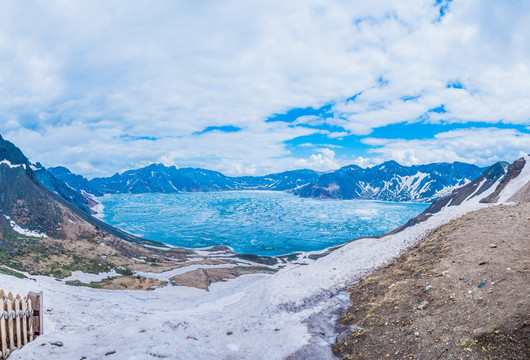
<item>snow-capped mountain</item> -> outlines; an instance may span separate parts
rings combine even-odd
[[[430,201],[450,193],[456,188],[465,185],[479,176],[485,169],[469,164],[457,162],[451,164],[447,163],[437,163],[407,167],[401,165],[394,161],[389,161],[373,167],[364,169],[354,165],[347,166],[335,171],[321,175],[316,183],[307,185],[294,192],[303,197],[331,198],[342,199],[365,199],[395,201]]]
[[[435,201],[421,214],[411,219],[404,225],[393,232],[397,232],[424,221],[445,208],[460,206],[473,206],[477,204],[489,204],[513,202],[517,203],[522,202],[530,202],[530,155],[526,155],[510,164],[503,162],[498,162],[487,169],[477,178],[464,186],[457,188],[448,195],[439,198]]]
[[[252,176],[238,177],[228,177],[219,172],[215,171],[197,168],[177,168],[173,166],[169,167],[161,164],[153,164],[143,168],[117,173],[110,177],[97,178],[89,180],[79,175],[74,174],[64,167],[56,167],[48,169],[51,174],[77,191],[98,196],[107,193],[163,193],[220,191],[239,190],[271,190],[280,191],[291,190],[318,180],[319,173],[311,170],[297,170],[257,177]]]
[[[363,169],[354,165],[347,166],[335,171],[322,174],[312,170],[296,170],[262,176],[228,177],[219,172],[204,169],[167,167],[161,164],[153,164],[143,168],[118,173],[110,177],[89,180],[74,174],[64,167],[48,169],[53,175],[78,191],[99,196],[105,193],[153,193],[199,192],[237,190],[259,190],[286,191],[305,197],[348,199],[365,199],[395,201],[430,201],[448,194],[457,187],[465,185],[480,175],[484,169],[473,165],[462,163],[439,163],[406,167],[393,161],[389,161],[371,168]]]
[[[103,193],[165,193],[188,192],[220,191],[233,189],[233,181],[229,178],[218,172],[201,169],[194,169],[188,168],[178,169],[174,166],[168,167],[161,164],[153,164],[146,167],[134,170],[130,170],[105,178],[96,178],[88,182],[89,186],[94,189]],[[90,187],[87,191],[91,191]]]

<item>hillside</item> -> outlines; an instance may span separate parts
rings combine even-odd
[[[81,208],[71,204],[78,198],[68,199],[68,187],[52,176],[47,176],[43,169],[34,167],[16,146],[0,137],[0,246],[2,250],[0,254],[0,272],[12,269],[26,272],[31,275],[44,274],[62,278],[69,276],[75,271],[94,273],[115,271],[130,274],[133,270],[159,272],[178,267],[189,257],[204,258],[187,249],[167,248],[162,244],[140,238],[113,227],[92,217]],[[53,193],[38,182],[37,178],[49,180]]]
[[[497,206],[469,213],[439,228],[425,240],[395,261],[374,273],[349,289],[352,305],[341,319],[344,331],[334,348],[338,356],[347,359],[447,359],[528,359],[530,355],[529,301],[530,265],[530,203],[522,203],[515,206]]]
[[[530,280],[528,273],[530,265],[530,199],[530,156],[524,156],[508,166],[498,163],[488,169],[474,181],[437,200],[423,213],[392,233],[396,234],[419,225],[452,208],[473,208],[473,204],[512,204],[489,207],[469,213],[438,228],[423,241],[391,263],[371,274],[349,289],[351,305],[341,319],[340,334],[334,347],[335,354],[346,359],[379,359],[384,358],[407,359],[467,358],[474,359],[527,359],[530,355],[529,329],[530,293],[526,288]]]
[[[525,299],[521,292],[528,280],[517,271],[507,274],[507,268],[519,270],[527,264],[526,226],[521,228],[519,224],[529,218],[527,207],[497,206],[479,201],[498,191],[499,199],[524,199],[530,179],[529,157],[525,157],[492,184],[478,197],[451,194],[465,199],[458,206],[444,206],[421,221],[394,233],[382,237],[357,239],[329,251],[297,254],[289,263],[284,258],[275,275],[246,275],[224,282],[209,283],[221,276],[232,276],[243,270],[235,264],[212,264],[196,258],[169,272],[154,273],[152,269],[136,274],[155,282],[154,291],[104,291],[87,287],[76,288],[50,278],[20,279],[0,274],[2,284],[14,291],[42,290],[45,294],[45,324],[49,324],[45,335],[13,354],[12,359],[40,358],[67,359],[83,358],[106,359],[111,357],[147,359],[154,358],[183,359],[197,358],[246,359],[334,359],[332,352],[338,334],[345,330],[351,333],[334,348],[348,359],[364,358],[349,347],[350,342],[365,335],[371,342],[380,328],[396,338],[385,337],[386,344],[378,344],[385,353],[366,355],[376,359],[402,358],[403,344],[410,345],[405,356],[426,359],[451,358],[449,350],[439,353],[441,339],[456,355],[460,348],[471,358],[480,358],[482,349],[465,326],[477,326],[489,334],[489,323],[483,326],[484,318],[497,321],[499,313],[506,314],[507,327],[496,326],[492,333],[500,336],[489,343],[497,349],[507,345],[505,355],[510,351],[525,351],[520,338],[513,336],[524,321],[519,318],[520,309],[527,314]],[[378,310],[387,311],[391,321],[379,322],[375,330],[368,324],[358,333],[348,325],[372,318],[349,316],[344,319],[346,329],[337,321],[339,314],[352,304],[346,290],[371,274],[377,275],[387,264],[418,244],[423,244],[407,256],[402,269],[395,267],[372,284],[377,292],[355,304],[375,310],[371,313],[375,319]],[[392,294],[388,297],[390,303],[382,301],[387,291],[405,290],[394,306]],[[455,297],[461,318],[455,319],[450,313],[455,308],[442,308]],[[501,305],[482,293],[493,289],[492,296],[508,296]],[[478,299],[482,296],[478,306],[466,308],[466,298]],[[469,323],[460,328],[446,330],[446,324],[458,326],[463,318]],[[206,290],[189,287],[191,281],[199,281]],[[401,331],[414,321],[419,321],[414,331]],[[210,261],[217,260],[220,248],[210,253]],[[93,287],[106,286],[107,280],[91,282]],[[504,213],[507,217],[496,218],[490,210]],[[503,312],[487,308],[488,300]],[[495,247],[490,247],[489,233],[495,237]],[[420,310],[422,316],[414,317],[406,314]],[[452,253],[451,246],[456,243],[463,245]],[[124,283],[139,288],[151,285]],[[117,282],[128,278],[113,274]],[[445,298],[444,286],[451,291]],[[498,263],[497,255],[507,257]],[[370,352],[379,348],[365,346]],[[59,340],[64,346],[52,345]],[[101,274],[100,280],[109,275]]]

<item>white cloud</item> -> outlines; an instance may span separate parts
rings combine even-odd
[[[341,131],[343,132],[331,132],[327,134],[327,137],[333,139],[340,139],[344,138],[344,137],[349,135],[349,132]]]
[[[528,40],[530,29],[530,5],[524,2],[502,3],[489,1],[479,4],[475,1],[450,3],[451,12],[438,23],[423,21],[408,24],[403,22],[398,27],[393,23],[399,20],[388,19],[379,33],[381,43],[386,45],[384,55],[386,64],[380,68],[385,84],[369,86],[354,101],[337,103],[334,108],[336,115],[349,120],[345,128],[361,135],[369,133],[371,129],[393,123],[413,122],[427,113],[432,122],[446,121],[455,122],[483,121],[493,123],[502,122],[516,124],[527,124],[530,120],[530,68],[527,60],[530,53],[530,42],[523,43],[522,39]],[[443,104],[447,112],[442,114],[428,113],[430,109],[438,107]],[[459,81],[465,89],[447,88],[449,82]],[[406,96],[420,96],[415,101],[402,101]],[[416,29],[411,31],[411,26],[419,25]],[[497,17],[495,12],[505,14]]]
[[[339,163],[335,159],[335,153],[332,149],[324,148],[320,149],[318,154],[312,154],[309,158],[305,159],[298,159],[295,163],[297,167],[311,169],[319,171],[323,171],[334,170],[340,167]]]
[[[447,15],[437,22],[439,11],[432,0],[349,2],[336,0],[250,1],[238,0],[179,2],[160,0],[154,4],[136,0],[55,2],[11,2],[3,3],[0,23],[0,133],[20,146],[30,157],[49,166],[65,165],[88,176],[104,175],[157,161],[218,169],[229,173],[248,172],[264,173],[292,168],[295,160],[284,144],[287,140],[324,131],[306,128],[310,126],[334,126],[328,137],[339,140],[346,133],[369,135],[372,129],[394,123],[411,122],[443,103],[446,114],[429,113],[428,121],[530,123],[530,40],[530,5],[522,1],[452,1]],[[264,122],[270,116],[293,108],[318,107],[332,103],[333,117],[303,116],[291,124]],[[243,130],[234,133],[216,132],[195,135],[209,126],[235,125]],[[508,146],[497,147],[499,157],[509,157]],[[446,88],[451,81],[459,81],[466,89]],[[421,96],[415,100],[403,101],[406,96]],[[359,93],[354,102],[344,100]]]
[[[487,128],[480,129],[467,129],[450,131],[437,134],[434,139],[417,140],[367,138],[362,142],[376,147],[370,151],[375,154],[378,158],[388,160],[393,159],[404,165],[409,165],[436,162],[450,162],[457,161],[471,163],[481,166],[487,166],[499,161],[513,161],[526,153],[530,153],[530,134],[509,129]]]
[[[351,163],[360,167],[363,168],[371,167],[379,164],[385,161],[384,160],[384,159],[377,157],[370,157],[356,156],[358,157],[354,157]]]

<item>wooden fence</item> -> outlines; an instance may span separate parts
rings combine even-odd
[[[4,290],[0,290],[0,306],[4,306],[0,311],[0,342],[1,358],[5,359],[15,350],[20,348],[30,342],[43,333],[42,293],[30,292],[26,297],[22,298],[18,295],[14,296],[11,292],[6,296]]]

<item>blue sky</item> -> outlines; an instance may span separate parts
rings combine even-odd
[[[530,5],[527,1],[461,0],[344,1],[338,0],[191,1],[187,0],[149,2],[132,0],[64,2],[62,1],[4,1],[0,7],[0,134],[18,145],[33,160],[48,166],[62,165],[88,177],[103,176],[157,162],[180,167],[192,166],[218,170],[231,175],[263,174],[297,168],[310,168],[325,172],[349,164],[369,166],[392,159],[406,165],[433,162],[463,161],[485,166],[499,160],[512,161],[530,150]]]

